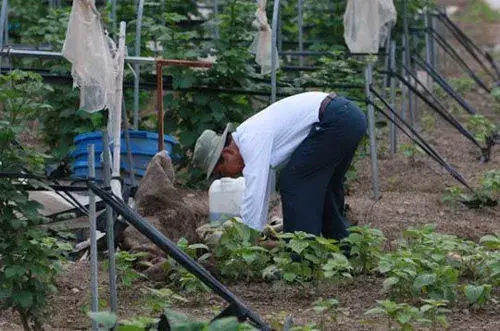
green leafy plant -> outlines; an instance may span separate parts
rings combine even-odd
[[[187,299],[177,294],[169,288],[164,288],[156,289],[148,287],[143,287],[142,291],[145,295],[144,302],[147,306],[151,307],[151,312],[154,314],[164,311],[166,308],[170,307],[173,302],[188,302]]]
[[[482,143],[485,143],[488,137],[495,133],[497,129],[496,125],[494,124],[488,119],[483,115],[471,115],[468,120],[466,124],[467,128],[471,131],[475,139]]]
[[[190,293],[205,292],[210,289],[199,279],[171,258],[168,258],[168,266],[170,273],[169,278],[182,289],[186,292]],[[207,246],[203,244],[189,244],[185,238],[181,238],[178,242],[177,245],[192,258],[201,263],[205,262],[211,255]]]
[[[222,275],[234,280],[241,279],[250,280],[261,276],[262,272],[268,264],[270,257],[268,250],[257,245],[260,236],[259,232],[232,218],[231,225],[225,227],[215,254]]]
[[[462,77],[454,78],[449,78],[449,82],[452,87],[456,92],[461,93],[469,92],[475,85],[475,82],[470,78],[466,76]]]
[[[400,148],[406,158],[408,158],[413,162],[415,162],[417,156],[419,155],[423,155],[425,154],[423,150],[417,145],[413,143],[408,143],[410,144],[400,144]]]
[[[377,300],[377,306],[369,310],[364,314],[369,315],[381,315],[386,317],[388,321],[387,330],[392,330],[395,322],[400,328],[400,330],[409,331],[414,329],[415,324],[422,322],[420,310],[417,307],[411,306],[405,303],[398,303],[388,300],[382,300],[384,301]]]
[[[331,325],[337,322],[338,311],[338,307],[339,303],[337,299],[333,298],[327,299],[320,298],[313,303],[312,310],[321,315],[320,328],[321,330],[325,329],[329,325]]]
[[[481,244],[487,248],[493,250],[500,250],[500,237],[497,235],[486,235],[481,238],[479,242]]]
[[[449,324],[445,315],[451,311],[445,307],[448,305],[448,301],[442,300],[424,299],[426,300],[421,300],[425,303],[420,307],[420,311],[422,314],[424,319],[429,320],[431,324],[433,330],[438,330],[438,327],[446,329]]]
[[[369,273],[377,266],[379,259],[382,254],[382,246],[385,240],[383,233],[380,230],[371,228],[367,226],[355,226],[349,228],[350,234],[348,237],[343,240],[350,248],[350,260],[355,272]]]
[[[464,287],[464,293],[466,298],[468,302],[472,307],[477,308],[485,307],[483,306],[491,299],[492,293],[492,284],[487,284],[477,285],[469,284]]]
[[[334,240],[312,235],[302,232],[286,233],[279,236],[278,246],[271,251],[273,258],[273,264],[267,267],[263,272],[264,278],[273,279],[280,279],[290,283],[310,281],[318,282],[319,280],[328,279],[336,281],[352,277],[350,273],[353,269],[346,257],[342,254],[338,243]]]
[[[133,284],[133,282],[141,278],[147,278],[144,274],[140,273],[134,269],[134,266],[139,259],[147,256],[147,253],[131,253],[127,251],[120,251],[115,254],[116,267],[118,279],[122,285],[126,288],[130,288]]]
[[[0,182],[0,250],[0,304],[2,309],[11,309],[19,314],[24,330],[43,330],[42,322],[44,310],[47,305],[48,296],[56,291],[55,278],[61,270],[60,256],[65,247],[57,245],[40,226],[47,220],[39,213],[40,204],[30,200],[26,190],[17,186],[11,179],[3,178]],[[5,109],[10,111],[3,113],[7,120],[0,121],[0,171],[18,173],[21,169],[26,168],[39,174],[44,160],[37,153],[27,148],[20,150],[13,142],[16,138],[16,133],[22,130],[16,125],[22,125],[21,119],[29,116],[17,111],[25,106],[18,99],[24,98],[29,110],[31,106],[34,115],[36,109],[35,102],[28,97],[20,96],[19,91],[13,90],[13,100],[2,100]],[[23,76],[28,80],[30,76],[16,72],[15,77]],[[30,181],[34,187],[44,185],[36,181]],[[10,93],[4,89],[0,93],[4,96]],[[27,84],[33,86],[28,82],[18,84]]]
[[[173,311],[167,310],[165,314],[169,322],[170,330],[175,331],[213,331],[217,330],[224,331],[246,331],[254,330],[256,329],[245,323],[239,323],[235,317],[230,317],[218,319],[211,322],[199,321],[194,320],[182,314]],[[142,331],[146,330],[150,331],[158,329],[154,326],[159,322],[159,319],[155,319],[140,317],[121,321],[117,321],[117,318],[115,314],[108,312],[101,312],[97,313],[89,313],[89,317],[93,320],[97,322],[100,327],[104,330],[111,330],[114,326],[116,331]]]

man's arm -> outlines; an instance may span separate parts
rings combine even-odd
[[[260,231],[263,230],[267,222],[267,216],[270,192],[272,189],[272,180],[270,170],[270,163],[273,140],[270,132],[257,132],[254,134],[245,134],[244,137],[239,137],[239,148],[245,164],[243,171],[246,188],[243,196],[241,208],[241,216],[245,224]]]

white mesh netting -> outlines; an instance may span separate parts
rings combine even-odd
[[[75,86],[80,87],[80,108],[90,112],[95,112],[107,108],[113,110],[115,89],[115,62],[113,58],[112,44],[106,35],[100,20],[100,16],[95,6],[95,0],[74,0],[62,53],[64,57],[72,63],[72,74]]]
[[[277,46],[272,45],[272,30],[268,22],[266,14],[266,6],[267,0],[258,0],[258,8],[255,14],[255,19],[252,24],[259,31],[256,32],[254,40],[250,48],[251,52],[255,53],[256,57],[255,59],[256,63],[260,65],[261,69],[261,74],[266,74],[272,72],[272,48]],[[279,61],[277,58],[276,67],[279,68]]]
[[[344,37],[347,45],[351,53],[377,53],[380,46],[383,45],[387,37],[391,26],[395,24],[397,15],[393,0],[348,0],[346,11],[344,17]]]

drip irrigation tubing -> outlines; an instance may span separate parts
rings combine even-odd
[[[474,191],[468,184],[461,174],[455,169],[435,151],[433,147],[428,144],[418,132],[414,129],[404,120],[401,117],[396,110],[390,106],[388,102],[372,87],[370,87],[371,92],[382,102],[385,106],[403,125],[399,124],[398,121],[394,120],[391,116],[385,113],[379,106],[372,102],[371,102],[377,111],[379,111],[382,115],[395,124],[398,128],[431,157],[448,171],[451,175],[453,177],[473,193]],[[403,126],[410,130],[411,134],[402,126]]]
[[[271,330],[260,317],[221,283],[188,255],[178,247],[174,243],[155,228],[146,220],[122,201],[115,196],[100,188],[91,181],[87,181],[88,187],[127,221],[167,254],[173,258],[188,271],[194,275],[231,305],[235,305],[242,314],[242,317],[246,317],[254,324],[262,330]]]
[[[458,54],[456,51],[437,31],[432,28],[429,28],[429,33],[430,31],[432,37],[451,58],[455,60],[464,71],[482,88],[487,92],[491,94],[491,89],[487,87],[487,86],[474,72],[462,58]]]
[[[440,85],[448,94],[453,97],[462,108],[472,115],[476,115],[477,111],[470,106],[461,96],[457,94],[454,90],[448,83],[432,66],[427,63],[419,56],[414,56],[411,57],[418,65],[432,77],[434,81]]]
[[[475,145],[482,150],[483,148],[470,132],[452,115],[435,95],[416,77],[414,73],[409,70],[406,66],[402,65],[405,70],[406,70],[415,81],[416,83],[420,85],[424,92],[428,94],[432,99],[435,103],[432,102],[419,91],[414,87],[398,73],[394,73],[395,78],[396,77],[414,92],[418,96],[429,106],[435,111],[444,119],[458,130],[462,134],[471,141]]]

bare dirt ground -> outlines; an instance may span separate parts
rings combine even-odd
[[[433,160],[425,156],[419,156],[414,160],[404,157],[400,151],[395,157],[385,152],[379,155],[379,167],[382,197],[378,202],[371,199],[371,179],[369,159],[364,159],[357,165],[358,179],[353,183],[347,201],[351,208],[351,220],[381,229],[390,241],[399,237],[405,228],[430,223],[436,224],[438,231],[476,240],[485,234],[500,233],[500,207],[477,209],[469,209],[462,205],[450,206],[440,202],[446,187],[459,184]],[[287,314],[291,314],[297,324],[319,323],[321,317],[308,309],[318,296],[339,298],[341,310],[337,323],[329,325],[324,330],[387,330],[387,323],[384,319],[367,320],[363,313],[373,306],[376,301],[385,298],[381,291],[383,278],[372,276],[362,276],[349,283],[341,285],[297,286],[285,286],[267,283],[243,283],[229,285],[230,289],[269,322],[283,321]],[[86,262],[68,263],[65,271],[58,281],[59,293],[51,299],[47,312],[48,330],[87,330],[90,322],[85,314],[89,301],[89,266]],[[500,170],[500,146],[495,146],[489,163],[479,163],[479,150],[445,122],[437,120],[434,128],[422,128],[424,137],[474,186],[483,172],[494,169]],[[473,311],[463,304],[458,304],[447,317],[450,323],[449,330],[500,330],[500,304],[490,304],[485,310]],[[191,295],[182,294],[191,301],[173,307],[174,309],[198,318],[210,319],[226,304],[213,293]],[[499,43],[500,22],[484,24],[459,23],[470,36],[480,44],[491,47]],[[142,284],[135,284],[133,288],[119,290],[119,315],[126,318],[147,314],[141,307],[142,293],[137,290]],[[481,114],[485,114],[496,123],[500,124],[500,113],[494,111],[492,96],[471,91],[465,97]],[[17,317],[7,312],[0,312],[0,330],[21,330]],[[105,303],[108,287],[105,273],[101,273],[100,295]],[[472,1],[440,1],[444,4],[457,5],[464,11]],[[427,111],[420,101],[417,117],[421,117]],[[446,72],[456,76],[456,69],[447,66]],[[388,146],[384,137],[378,141],[379,146]],[[206,193],[200,193],[200,199],[206,199]],[[400,142],[406,139],[400,135]]]

